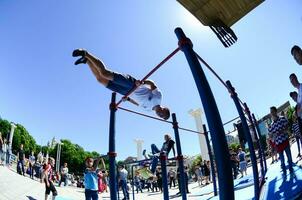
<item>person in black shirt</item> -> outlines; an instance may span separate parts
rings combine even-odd
[[[204,161],[203,165],[201,165],[203,173],[204,173],[204,175],[206,183],[205,182],[206,185],[210,184],[209,180],[210,176],[210,169],[208,161],[204,160]]]
[[[230,148],[229,151],[230,151],[229,154],[230,154],[231,166],[233,170],[233,178],[236,179],[238,175],[238,169],[239,159],[237,158],[237,154],[234,150]]]
[[[163,144],[161,150],[159,150],[157,146],[154,144],[151,145],[151,150],[152,154],[148,156],[152,158],[151,171],[154,175],[156,168],[156,167],[159,161],[159,155],[161,152],[165,152],[167,157],[168,157],[169,154],[171,150],[173,150],[173,154],[175,158],[175,150],[174,146],[175,142],[174,142],[169,134],[165,134],[164,137],[165,142]],[[144,149],[143,154],[147,160],[148,158],[145,152],[146,152]]]
[[[25,175],[24,164],[25,158],[25,154],[23,148],[23,143],[22,145],[21,143],[20,148],[17,154],[18,163],[17,164],[17,171],[21,172],[19,173],[22,174],[24,177]],[[18,169],[19,167],[19,171]]]
[[[186,193],[190,193],[188,187],[189,175],[188,177],[189,170],[187,166],[185,166],[185,172],[184,170],[185,180],[185,185]],[[178,186],[179,192],[175,194],[177,195],[180,195],[181,193],[181,183],[180,174],[180,170],[178,166],[177,170],[177,174]]]

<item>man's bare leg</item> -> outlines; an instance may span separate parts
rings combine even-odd
[[[109,80],[112,80],[113,78],[113,72],[107,69],[106,68],[103,62],[96,57],[91,54],[88,51],[85,56],[85,58],[87,58],[88,63],[91,68],[93,67],[95,69],[100,73],[99,75],[104,77],[105,78]]]
[[[94,63],[89,60],[87,60],[87,63],[94,75],[98,81],[99,82],[106,87],[108,85],[109,81],[108,79],[102,76],[100,70],[99,72],[99,68],[95,66],[95,63]]]

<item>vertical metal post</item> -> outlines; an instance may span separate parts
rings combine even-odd
[[[217,196],[217,186],[216,179],[215,170],[213,157],[211,148],[210,141],[208,135],[207,129],[205,124],[203,124],[204,135],[205,135],[208,151],[211,165],[212,178],[213,184],[214,195]]]
[[[265,152],[263,145],[262,147],[261,138],[261,133],[258,122],[257,121],[254,114],[252,114],[253,121],[255,126],[258,133],[258,138],[259,136],[261,150],[263,159],[264,167],[264,171],[266,174],[267,170],[267,166]]]
[[[254,125],[251,115],[250,111],[246,103],[244,103],[244,106],[245,112],[247,115],[249,121],[251,125],[251,127],[255,135],[255,139],[258,147],[258,156],[260,159],[261,176],[262,177],[261,184],[262,185],[263,183],[265,174],[264,169],[262,154],[262,150],[260,144],[259,138]]]
[[[115,114],[117,109],[116,108],[116,94],[115,91],[112,95],[110,107],[110,115],[109,134],[109,151],[107,155],[108,155],[109,159],[109,168],[110,188],[110,199],[113,200],[117,200],[117,194],[118,190],[117,185],[116,166],[115,157],[116,159],[115,144]]]
[[[181,28],[176,28],[175,32],[179,40],[178,44],[185,55],[195,81],[203,106],[207,120],[212,141],[213,141],[213,146],[217,167],[219,191],[219,196],[221,200],[234,200],[234,186],[230,158],[226,139],[224,130],[217,106],[212,92],[210,88],[209,84],[203,71],[196,55],[192,47],[193,46],[191,42],[185,35]]]
[[[182,200],[186,200],[187,199],[186,192],[186,185],[185,174],[183,158],[181,147],[180,139],[179,134],[178,123],[176,118],[176,114],[174,112],[172,115],[173,126],[175,137],[176,148],[177,152],[177,156],[178,164],[180,175],[180,186],[179,184],[181,194],[182,196]]]
[[[260,191],[259,182],[259,178],[257,164],[257,159],[256,157],[252,139],[250,132],[249,127],[247,123],[246,118],[243,111],[239,101],[238,96],[230,81],[229,80],[225,82],[227,86],[236,107],[241,120],[242,125],[246,140],[247,140],[249,148],[251,161],[252,163],[253,174],[254,182],[254,190],[255,200],[258,200],[259,198]]]
[[[167,171],[166,164],[167,160],[167,156],[165,152],[161,152],[160,155],[161,166],[162,176],[162,180],[163,194],[164,200],[169,200],[169,191],[168,186]]]

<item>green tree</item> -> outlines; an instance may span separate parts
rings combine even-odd
[[[190,171],[192,172],[190,173],[194,173],[195,171],[196,166],[200,166],[203,160],[201,155],[199,155],[195,157],[192,163]]]
[[[292,134],[292,126],[294,122],[294,119],[295,107],[291,107],[287,110],[286,115],[286,116],[288,120],[288,132]]]
[[[85,168],[85,162],[84,162],[87,157],[97,158],[101,155],[95,151],[89,152],[84,150],[81,146],[77,144],[73,144],[70,140],[64,139],[60,141],[63,143],[61,147],[61,166],[64,162],[68,163],[69,168],[70,172],[73,172],[77,174],[82,174]],[[37,144],[35,140],[26,129],[25,127],[20,124],[17,124],[14,133],[12,148],[13,146],[13,153],[16,154],[21,144],[23,144],[26,157],[32,152],[30,151],[35,151],[36,154],[41,151],[46,155],[47,152],[51,157],[56,158],[57,152],[57,144],[54,149],[47,146],[41,146]],[[0,118],[0,129],[4,139],[9,134],[11,127],[11,123],[7,120]],[[104,158],[107,170],[109,168],[108,163],[108,159]]]
[[[11,127],[11,125],[9,121],[2,119],[0,119],[0,132],[2,133],[2,137],[5,138],[6,138],[10,131]]]
[[[240,149],[240,144],[238,143],[233,143],[229,145],[232,150],[237,151],[238,149],[239,147]]]

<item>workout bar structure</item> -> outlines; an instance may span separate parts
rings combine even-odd
[[[164,200],[169,200],[169,190],[168,186],[167,169],[166,164],[167,160],[167,156],[165,152],[161,152],[160,155],[160,159],[162,174],[162,182],[163,194]]]
[[[117,200],[117,191],[116,168],[115,157],[116,159],[115,146],[115,114],[117,109],[116,108],[115,102],[116,100],[116,95],[115,91],[112,95],[110,107],[110,115],[109,134],[109,150],[108,154],[109,158],[109,173],[110,183],[109,181],[110,187],[110,196],[112,200]]]
[[[244,105],[245,111],[247,115],[250,122],[251,127],[255,137],[258,148],[258,157],[260,157],[260,161],[261,175],[261,179],[262,177],[260,184],[261,186],[264,182],[265,175],[264,168],[262,154],[262,150],[260,146],[259,137],[256,131],[251,115],[249,108],[245,102]]]
[[[142,116],[156,120],[166,123],[168,123],[172,124],[174,122],[170,121],[164,120],[160,118],[148,115],[135,111],[122,107],[121,108],[120,106],[116,108],[127,112],[128,112]],[[206,134],[202,132],[201,132],[186,128],[180,127],[178,127],[179,130],[183,130],[189,132],[200,134]],[[232,118],[234,119],[228,121],[224,123],[223,122],[223,126],[228,124],[237,119],[240,118],[239,116],[235,118]]]
[[[186,192],[185,174],[183,158],[181,147],[179,132],[178,121],[177,123],[176,114],[174,113],[172,113],[173,126],[175,137],[176,148],[177,152],[177,156],[178,164],[180,175],[180,191],[182,196],[182,200],[186,200],[187,199]]]
[[[266,174],[267,170],[267,166],[266,159],[265,155],[264,148],[262,145],[260,135],[261,137],[261,132],[259,126],[259,124],[256,119],[254,114],[252,114],[252,117],[257,131],[259,136],[260,141],[260,145],[262,149],[262,155],[264,163],[264,170]]]
[[[253,174],[254,186],[254,190],[255,200],[257,200],[259,199],[260,191],[259,182],[259,178],[257,164],[257,159],[256,157],[252,139],[245,115],[239,101],[237,93],[236,93],[234,88],[229,80],[225,82],[228,87],[228,89],[231,93],[231,96],[237,109],[238,113],[240,117],[243,129],[244,134],[247,141],[250,153],[250,156],[252,164]]]
[[[172,112],[172,117],[173,121],[172,123],[167,121],[162,120],[157,118],[146,115],[133,111],[119,107],[117,107],[115,103],[116,97],[116,93],[112,93],[112,98],[110,106],[110,116],[109,139],[109,150],[108,154],[109,158],[109,164],[110,180],[114,180],[110,182],[110,191],[111,199],[113,200],[117,200],[117,197],[118,191],[116,187],[117,186],[117,182],[115,178],[116,176],[115,165],[115,159],[116,155],[115,150],[115,115],[117,108],[136,114],[146,117],[166,122],[172,124],[174,129],[177,154],[177,158],[179,166],[180,176],[180,189],[182,192],[182,200],[186,200],[185,181],[184,171],[183,158],[180,141],[178,129],[178,124],[176,120],[176,114]],[[166,155],[161,155],[161,160],[162,172],[165,173],[167,172],[165,168],[164,169],[166,162],[167,158]],[[168,187],[167,184],[164,188],[164,199],[167,200],[169,199],[168,191]],[[167,183],[167,175],[163,175],[163,184]]]
[[[205,132],[206,143],[207,145],[209,157],[211,165],[212,179],[213,184],[214,196],[217,196],[217,186],[216,179],[215,170],[213,157],[211,148],[210,141],[208,136],[208,132],[206,131],[207,129],[205,124],[203,124],[203,129]]]
[[[216,161],[217,167],[219,190],[219,196],[221,200],[234,200],[234,186],[230,158],[227,152],[229,152],[224,130],[220,116],[213,94],[211,90],[208,82],[196,55],[192,47],[192,43],[185,35],[181,28],[176,28],[175,33],[179,41],[178,43],[186,58],[191,70],[194,79],[200,96],[208,123],[209,129],[213,143],[213,147]]]
[[[143,78],[141,81],[145,81],[147,79],[157,70],[172,57],[180,50],[179,47],[177,48],[171,53],[162,61],[155,67],[144,77]],[[120,99],[116,105],[117,106],[118,106],[122,103],[123,99],[125,99],[132,93],[136,90],[138,86],[135,85],[129,92]]]
[[[202,62],[214,75],[222,84],[227,90],[229,89],[225,82],[223,80],[213,69],[205,60],[200,57],[202,56],[200,56],[195,52],[194,52],[201,63]],[[244,104],[240,98],[238,96],[238,99],[241,105],[244,106]],[[230,91],[229,92],[230,94]]]
[[[180,50],[182,50],[186,58],[192,73],[206,116],[212,141],[216,162],[217,169],[219,190],[219,198],[222,200],[234,200],[234,184],[228,147],[223,126],[214,96],[199,61],[203,62],[210,70],[229,91],[234,101],[240,117],[249,146],[251,154],[251,158],[253,165],[254,178],[255,198],[257,200],[259,199],[259,179],[256,158],[246,119],[240,104],[244,105],[235,92],[233,87],[229,87],[228,83],[224,83],[222,79],[217,74],[201,57],[194,52],[192,43],[189,38],[187,38],[181,28],[176,28],[175,33],[179,41],[176,49],[152,70],[140,81],[144,81]],[[180,174],[180,188],[182,195],[182,199],[186,200],[185,182],[183,160],[181,149],[179,134],[179,129],[196,133],[208,135],[206,133],[202,133],[188,129],[178,127],[175,113],[172,114],[173,121],[166,121],[158,118],[133,111],[120,107],[119,106],[125,98],[126,98],[137,88],[136,84],[121,100],[116,103],[116,93],[112,93],[110,108],[109,141],[109,150],[108,154],[109,160],[110,180],[110,194],[112,200],[117,200],[117,186],[115,166],[115,159],[116,155],[115,150],[115,114],[117,109],[119,109],[167,123],[172,124],[175,134],[175,139],[177,150]],[[169,197],[164,195],[164,200]],[[231,121],[239,118],[237,117]]]

